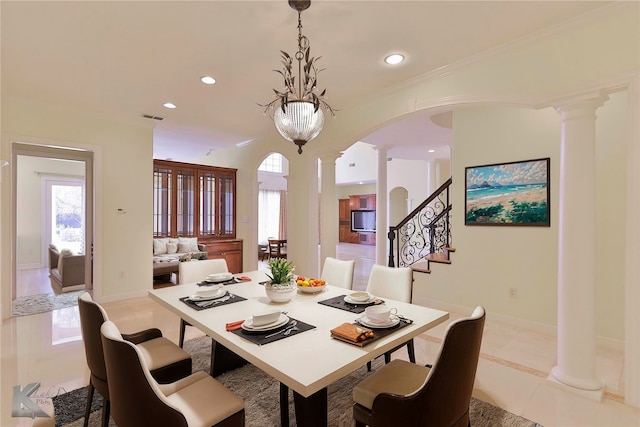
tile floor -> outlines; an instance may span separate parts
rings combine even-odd
[[[622,350],[598,349],[598,374],[607,382],[607,391],[602,402],[596,402],[553,386],[545,379],[555,362],[556,346],[555,337],[493,320],[489,314],[486,324],[474,393],[476,397],[549,427],[557,426],[568,427],[640,427],[640,410],[622,404],[623,385],[620,380],[623,368]],[[41,382],[39,396],[53,395],[60,390],[70,390],[88,384],[88,376],[80,334],[77,307],[52,312],[15,318],[4,321],[0,330],[0,388],[0,426],[32,426],[32,419],[11,417],[13,386]],[[179,319],[146,297],[104,304],[110,317],[123,331],[130,332],[153,326],[161,328],[166,336],[177,342]],[[340,244],[336,257],[356,260],[355,289],[365,289],[368,270],[374,261],[375,248]],[[418,363],[431,362],[437,353],[445,327],[441,325],[415,339]],[[201,334],[196,328],[187,328],[187,340]],[[406,351],[399,349],[393,357],[406,357]],[[452,320],[469,313],[451,313]]]

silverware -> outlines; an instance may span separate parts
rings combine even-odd
[[[277,335],[282,333],[285,335],[289,335],[292,331],[300,329],[296,326],[298,321],[294,320],[292,322],[288,324],[285,328],[277,332],[264,336],[264,339],[270,338]]]
[[[231,294],[226,295],[226,296],[219,298],[207,301],[199,302],[195,302],[196,305],[201,308],[205,308],[216,304],[224,302],[232,298],[234,296]]]
[[[412,324],[413,322],[413,320],[407,318],[401,315],[396,314],[397,317],[401,320],[409,324]]]

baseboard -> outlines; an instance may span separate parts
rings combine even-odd
[[[46,268],[39,263],[32,263],[30,264],[21,264],[16,266],[17,271],[18,270],[37,269],[42,268]]]

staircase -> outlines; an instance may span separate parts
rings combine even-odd
[[[397,225],[389,228],[389,252],[388,267],[411,267],[415,272],[430,273],[431,263],[438,263],[451,264],[450,253],[455,252],[455,248],[451,247],[451,236],[450,217],[452,207],[450,201],[450,187],[453,180],[450,178],[445,182],[439,188]]]

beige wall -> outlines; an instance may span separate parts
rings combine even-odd
[[[77,112],[73,112],[20,100],[2,98],[2,125],[1,158],[11,158],[11,142],[42,144],[85,149],[95,152],[94,176],[95,180],[95,197],[94,278],[96,299],[104,300],[145,294],[152,286],[151,266],[152,256],[151,246],[152,226],[152,129],[145,124],[125,124]],[[12,238],[13,220],[11,212],[11,166],[3,169],[2,190],[2,221],[1,230],[2,254],[12,254]],[[1,261],[0,278],[3,284],[1,298],[3,317],[9,317],[11,297],[10,285],[12,278],[11,256],[3,256]],[[123,209],[126,213],[118,214],[116,209]]]

